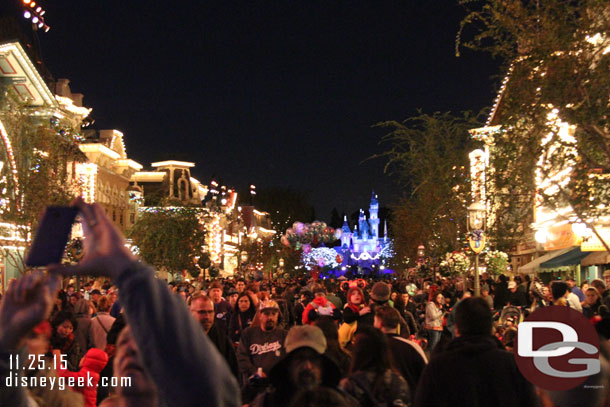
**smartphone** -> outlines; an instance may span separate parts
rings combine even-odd
[[[79,211],[78,208],[54,206],[48,206],[40,223],[35,237],[25,262],[28,267],[43,267],[51,264],[60,263],[71,232],[72,226]]]

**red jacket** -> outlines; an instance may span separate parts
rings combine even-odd
[[[85,403],[85,407],[96,407],[97,397],[97,387],[100,377],[100,373],[106,365],[108,361],[108,355],[102,350],[95,348],[91,348],[83,357],[81,361],[81,368],[79,372],[73,372],[66,369],[62,369],[58,372],[58,376],[63,377],[74,377],[77,382],[79,377],[84,377],[84,387],[74,387],[73,390],[83,394]],[[93,383],[92,386],[88,385],[89,376],[92,378],[89,384]]]
[[[312,302],[307,305],[304,310],[302,316],[302,321],[304,325],[314,323],[309,318],[310,311],[315,310],[318,315],[322,315],[333,316],[333,312],[335,308],[334,304],[328,300],[325,296],[315,297]]]

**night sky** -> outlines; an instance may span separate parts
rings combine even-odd
[[[361,162],[384,147],[377,145],[383,132],[370,126],[382,120],[403,120],[421,108],[424,112],[478,110],[492,103],[497,81],[489,78],[500,73],[488,56],[465,51],[460,59],[454,56],[455,36],[463,13],[455,0],[349,1],[153,1],[93,0],[81,1],[55,0],[42,3],[48,10],[45,17],[52,30],[39,36],[45,63],[56,78],[70,78],[72,91],[85,94],[84,105],[92,107],[97,129],[115,128],[124,132],[128,155],[149,169],[151,162],[172,159],[196,162],[193,175],[205,183],[214,175],[228,186],[290,186],[309,193],[311,203],[315,205],[318,217],[327,220],[334,206],[341,212],[367,206],[372,188],[379,192],[381,206],[396,202],[400,192],[384,174],[382,160]]]

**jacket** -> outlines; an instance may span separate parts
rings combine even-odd
[[[236,380],[231,373],[227,363],[206,335],[201,326],[192,316],[180,297],[172,294],[164,281],[155,278],[153,269],[140,262],[134,262],[114,281],[121,294],[121,302],[133,336],[139,348],[145,366],[157,388],[160,401],[169,407],[196,407],[204,406],[227,407],[241,407],[240,391]]]
[[[386,334],[388,341],[388,345],[394,366],[407,382],[413,398],[413,396],[422,373],[427,363],[427,360],[423,351],[418,344],[409,340],[403,338],[396,334]]]
[[[260,366],[267,375],[276,363],[284,357],[285,353],[284,343],[286,335],[286,330],[276,328],[272,331],[264,331],[258,326],[251,326],[243,331],[237,354],[239,368],[243,378],[246,379],[257,371]]]
[[[314,313],[318,315],[333,316],[335,305],[331,302],[324,296],[320,296],[322,297],[317,297],[310,303],[306,306],[302,314],[302,321],[303,325],[312,323],[313,321],[312,317]]]
[[[58,376],[67,378],[72,377],[76,380],[80,378],[84,381],[85,385],[73,388],[73,390],[83,394],[85,403],[85,407],[96,407],[97,401],[97,388],[100,378],[100,374],[99,374],[106,365],[108,361],[108,357],[106,353],[100,349],[92,348],[84,355],[81,364],[81,369],[77,372],[73,372],[66,369],[60,369],[58,372]]]
[[[480,336],[463,336],[452,340],[444,351],[437,354],[424,369],[417,388],[414,406],[456,407],[465,406],[524,407],[536,405],[536,398],[533,386],[523,377],[517,367],[513,354],[501,348],[490,334]]]
[[[237,361],[233,344],[232,343],[224,332],[222,332],[214,323],[207,334],[210,339],[214,344],[220,353],[224,358],[229,366],[231,371],[237,380],[239,378],[239,374]]]
[[[425,325],[426,329],[442,330],[443,316],[443,311],[437,307],[435,303],[430,302],[426,305],[425,314]]]

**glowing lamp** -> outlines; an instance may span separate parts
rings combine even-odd
[[[31,13],[29,11],[25,11],[23,15],[25,17],[23,18],[29,19],[31,17]]]
[[[32,23],[36,24],[36,22],[37,24],[39,20],[38,17],[34,16],[32,19]]]
[[[548,236],[546,230],[539,230],[535,232],[535,236],[534,236],[537,243],[544,244],[547,242]]]
[[[23,0],[23,3],[27,5],[29,4],[31,0]]]
[[[425,255],[425,246],[422,244],[420,244],[417,248],[417,254],[418,258],[423,258]]]
[[[36,3],[32,1],[30,5],[30,7],[34,8],[36,5]]]
[[[482,203],[478,202],[474,202],[467,208],[468,214],[468,225],[471,231],[480,230],[484,230],[485,218],[486,212],[485,207]]]
[[[39,28],[43,28],[44,24],[45,23],[39,22],[38,27]]]

